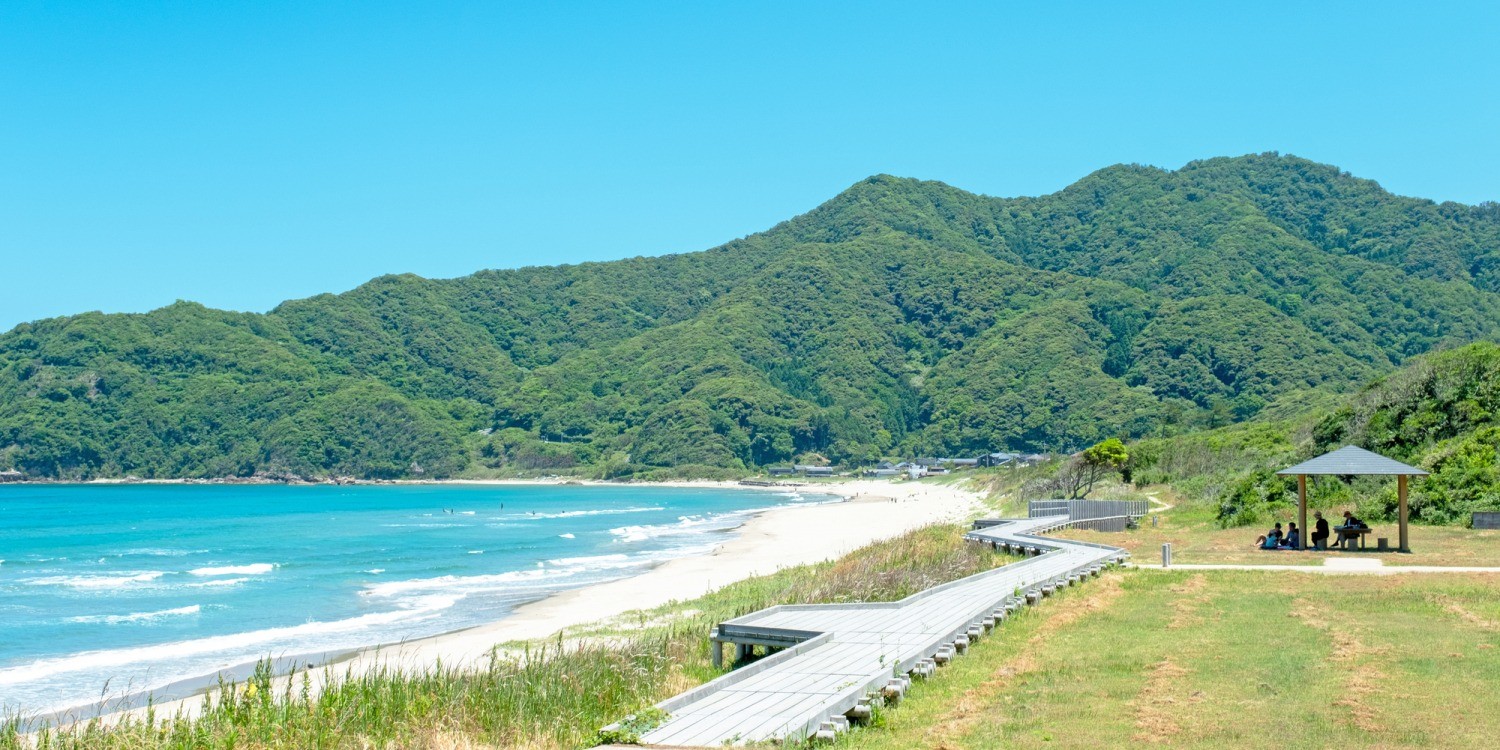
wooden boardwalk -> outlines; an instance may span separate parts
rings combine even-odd
[[[1101,571],[1104,566],[1123,561],[1128,554],[1118,548],[1042,537],[1041,533],[1069,524],[1068,516],[977,523],[966,539],[1031,555],[1028,559],[930,589],[898,602],[777,606],[719,624],[710,634],[717,657],[727,643],[740,655],[753,644],[784,649],[657,705],[671,717],[641,737],[643,744],[702,747],[832,734],[848,727],[849,720],[868,717],[872,700],[899,700],[913,677],[925,677],[1019,608]]]

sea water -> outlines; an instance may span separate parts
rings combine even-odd
[[[590,486],[524,486],[0,485],[0,715],[36,714],[110,703],[124,696],[156,691],[158,698],[179,697],[161,689],[267,658],[319,658],[363,646],[395,643],[493,621],[525,603],[564,589],[632,575],[664,560],[710,551],[754,511],[777,505],[827,501],[825,497],[752,490]]]

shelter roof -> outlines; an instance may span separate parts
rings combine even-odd
[[[1310,475],[1399,475],[1426,476],[1429,472],[1351,445],[1333,451],[1277,472],[1281,476]]]

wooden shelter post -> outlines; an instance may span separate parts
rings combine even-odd
[[[1299,506],[1299,532],[1298,549],[1306,549],[1309,532],[1307,525],[1307,489],[1306,475],[1299,474],[1297,478]]]
[[[1408,476],[1404,474],[1397,476],[1398,486],[1399,516],[1399,552],[1410,553],[1408,535]]]

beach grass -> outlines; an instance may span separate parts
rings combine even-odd
[[[1130,570],[1112,573],[1020,614],[927,682],[916,684],[899,708],[882,712],[873,726],[841,736],[839,746],[874,750],[1123,747],[1162,744],[1186,748],[1493,747],[1500,723],[1500,588],[1492,576],[1456,573],[1407,577],[1323,576],[1283,572]]]
[[[0,750],[34,747],[43,750],[186,750],[190,748],[467,748],[512,747],[546,749],[591,747],[601,727],[721,674],[711,666],[706,635],[711,624],[775,604],[850,601],[889,601],[1002,564],[1011,559],[961,541],[961,526],[938,524],[860,549],[836,561],[791,568],[732,584],[701,598],[629,614],[569,631],[556,641],[507,645],[483,671],[465,671],[441,667],[414,674],[383,670],[334,675],[325,688],[315,693],[306,679],[276,680],[266,666],[242,684],[228,684],[206,697],[197,718],[154,717],[111,724],[96,721],[27,736],[19,719],[0,726]]]

